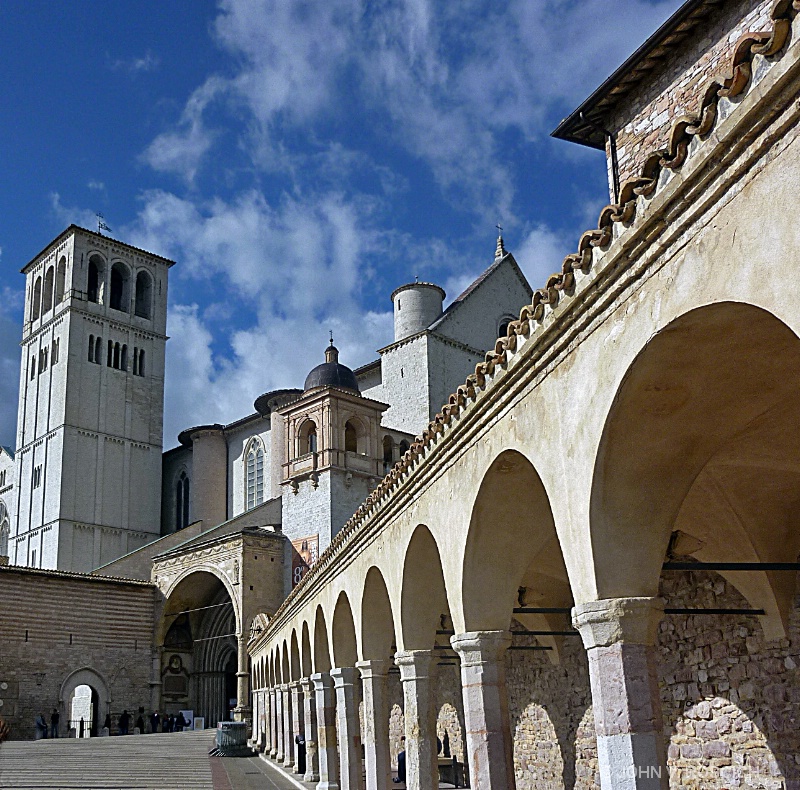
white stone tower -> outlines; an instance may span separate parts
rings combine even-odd
[[[17,494],[9,544],[10,561],[20,565],[86,572],[156,539],[160,531],[161,465],[168,270],[174,262],[72,225],[23,268],[26,282],[16,460]]]

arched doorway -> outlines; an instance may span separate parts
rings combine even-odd
[[[215,727],[219,721],[230,720],[237,703],[237,618],[233,601],[223,580],[209,571],[196,571],[183,578],[169,593],[162,618],[162,655],[161,672],[163,713],[177,715],[179,711],[191,710],[195,717],[204,717],[206,726]]]
[[[66,721],[68,730],[74,728],[78,738],[80,734],[80,719],[84,719],[83,737],[96,737],[103,725],[106,716],[110,711],[110,698],[107,685],[103,677],[92,668],[82,668],[70,674],[63,682],[59,697],[62,721]]]

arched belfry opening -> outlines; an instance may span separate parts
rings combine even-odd
[[[205,718],[206,726],[215,727],[218,721],[231,720],[237,703],[237,617],[231,597],[221,578],[208,571],[197,571],[188,575],[176,586],[167,599],[161,621],[161,663],[162,705],[165,712],[177,714],[178,710],[192,709],[196,716]]]

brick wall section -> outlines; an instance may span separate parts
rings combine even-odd
[[[0,714],[11,726],[11,739],[31,739],[34,735],[34,719],[39,712],[45,713],[48,721],[53,707],[60,707],[62,736],[66,733],[69,699],[58,701],[62,683],[76,670],[89,668],[106,680],[110,694],[113,725],[124,708],[131,712],[150,705],[150,671],[155,599],[155,589],[151,584],[120,582],[91,577],[69,576],[51,572],[16,568],[0,567]],[[100,723],[109,711],[101,710]]]
[[[709,18],[709,25],[693,32],[678,52],[666,58],[661,69],[653,71],[645,84],[641,85],[620,103],[615,114],[608,121],[608,128],[617,134],[617,148],[621,183],[639,174],[646,158],[651,153],[666,146],[672,123],[681,116],[695,113],[704,87],[712,77],[728,73],[731,56],[742,33],[771,29],[769,13],[773,0],[747,0],[726,4],[726,9]],[[609,190],[613,200],[613,184],[610,167],[610,150],[607,150],[609,169]]]

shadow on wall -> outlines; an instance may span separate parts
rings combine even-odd
[[[670,735],[668,759],[671,786],[695,786],[710,790],[724,790],[741,787],[800,789],[800,669],[800,601],[796,596],[790,616],[787,639],[766,640],[758,616],[720,616],[668,615],[662,623],[659,639],[659,670],[665,726]],[[674,608],[750,608],[749,603],[732,585],[715,572],[695,571],[665,576],[660,592]]]
[[[555,790],[596,790],[599,786],[596,743],[586,656],[579,639],[563,645],[560,664],[554,665],[545,655],[526,652],[509,654],[507,661],[507,681],[517,790],[539,790],[546,787]]]

